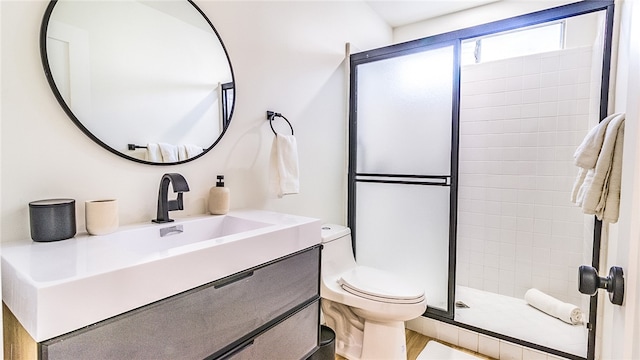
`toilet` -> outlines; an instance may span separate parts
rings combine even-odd
[[[399,359],[406,360],[406,343],[404,322],[418,317],[426,311],[426,301],[424,288],[410,282],[393,273],[357,264],[353,255],[350,229],[341,225],[325,224],[322,228],[321,287],[320,293],[322,311],[326,324],[336,332],[336,354],[351,360],[384,359]]]

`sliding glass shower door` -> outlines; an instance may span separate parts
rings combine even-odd
[[[457,94],[459,76],[457,62],[458,43],[447,42],[416,50],[405,50],[405,54],[358,57],[352,56],[352,103],[357,105],[351,109],[349,189],[350,202],[349,223],[354,235],[356,257],[359,264],[391,271],[424,286],[430,311],[453,317],[453,258],[455,239],[452,217],[455,213],[455,177],[457,146],[451,145],[457,141]]]

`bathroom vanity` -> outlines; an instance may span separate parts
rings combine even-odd
[[[172,224],[175,234],[161,237],[160,230],[168,226],[148,225],[133,226],[107,236],[81,236],[65,241],[44,244],[28,242],[5,244],[2,251],[3,300],[5,304],[5,359],[16,358],[20,351],[32,351],[40,359],[74,359],[89,358],[112,359],[247,359],[252,358],[305,359],[317,349],[319,325],[320,223],[314,219],[261,211],[241,211],[222,216],[207,216],[178,220]]]

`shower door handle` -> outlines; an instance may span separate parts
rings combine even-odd
[[[579,267],[579,292],[585,294],[592,296],[596,295],[598,288],[606,289],[609,294],[609,298],[610,302],[616,305],[622,305],[624,297],[624,284],[623,269],[620,267],[614,266],[610,268],[609,276],[605,277],[599,277],[596,269],[591,266],[583,265]]]

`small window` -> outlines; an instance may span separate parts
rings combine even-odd
[[[479,38],[468,39],[462,42],[462,65],[485,62],[521,56],[563,49],[564,45],[564,35],[565,21],[549,23],[537,26],[521,29],[514,31],[495,34]]]

